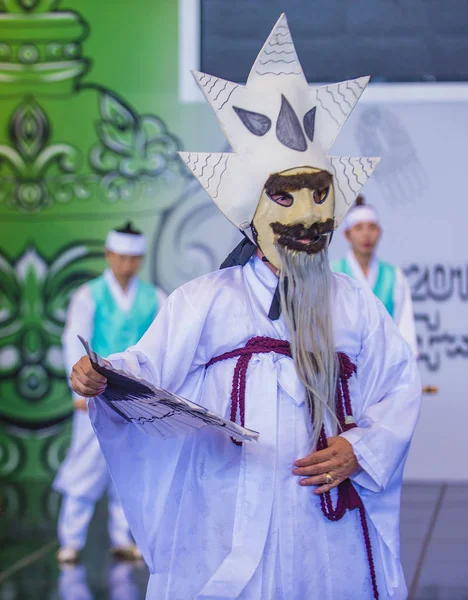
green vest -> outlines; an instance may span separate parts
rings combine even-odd
[[[94,351],[104,357],[117,352],[123,352],[130,346],[136,344],[146,331],[152,322],[158,310],[155,288],[151,284],[138,280],[135,299],[129,312],[122,310],[116,302],[103,275],[95,279],[88,284],[91,290],[91,294],[95,304],[94,329],[91,345]]]
[[[378,275],[372,292],[378,297],[392,317],[394,316],[394,291],[396,280],[396,270],[394,266],[384,262],[378,261]],[[355,277],[350,266],[346,258],[344,256],[341,260],[332,261],[331,267],[334,272],[343,273],[353,278]]]

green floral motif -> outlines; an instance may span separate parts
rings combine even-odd
[[[177,137],[170,133],[162,120],[152,115],[139,115],[124,101],[108,91],[102,90],[100,97],[100,109],[101,119],[97,124],[97,130],[100,140],[91,151],[90,160],[93,169],[102,176],[101,185],[111,201],[122,198],[133,199],[137,191],[149,195],[154,194],[160,186],[173,183],[185,173],[178,155],[181,145]]]
[[[62,143],[49,144],[51,133],[49,121],[45,113],[33,97],[29,96],[17,107],[11,119],[8,132],[10,144],[0,144],[0,202],[24,212],[38,212],[58,204],[65,204],[75,200],[100,199],[110,203],[121,200],[135,202],[139,200],[158,197],[158,210],[165,210],[173,203],[175,191],[188,174],[178,156],[181,145],[178,139],[170,133],[162,120],[152,115],[138,115],[130,106],[110,92],[99,89],[101,119],[96,126],[100,141],[90,150],[90,169],[87,173],[80,170],[81,153],[70,144]]]
[[[29,403],[38,404],[46,397],[50,398],[53,382],[64,382],[60,400],[62,405],[66,388],[60,338],[66,317],[66,309],[72,293],[82,284],[97,275],[101,269],[96,268],[96,258],[100,265],[102,254],[102,242],[79,242],[65,248],[48,263],[32,245],[13,263],[0,254],[0,365],[1,402],[0,418],[6,418],[10,424],[15,424],[15,419],[25,419],[24,408],[10,395],[13,390],[18,397]],[[43,414],[37,421],[37,426],[42,427],[49,424]],[[37,417],[32,409],[28,415],[30,424]],[[52,412],[56,414],[56,407],[51,406]]]
[[[53,164],[60,172],[68,174],[75,173],[79,165],[79,153],[72,146],[62,143],[49,145],[50,129],[47,117],[33,97],[28,97],[18,107],[14,113],[10,122],[9,133],[11,145],[0,145],[0,166],[4,163],[14,174],[14,178],[6,178],[4,189],[0,194],[0,200],[7,200],[17,208],[30,212],[40,210],[50,203],[50,198],[44,178],[46,173]]]

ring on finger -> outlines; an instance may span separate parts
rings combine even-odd
[[[329,485],[333,483],[334,481],[334,477],[330,474],[332,473],[327,472],[326,474],[325,472],[325,483]]]

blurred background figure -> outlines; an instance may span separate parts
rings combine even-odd
[[[73,296],[68,310],[66,324],[62,338],[66,365],[69,373],[74,363],[84,354],[78,335],[88,340],[95,351],[105,356],[111,353],[119,352],[136,343],[152,322],[166,296],[162,290],[141,280],[138,276],[146,249],[146,238],[128,222],[124,228],[109,231],[105,245],[108,267],[102,275],[79,288]],[[126,519],[112,483],[103,457],[88,416],[86,399],[74,396],[75,411],[71,446],[54,482],[54,488],[63,495],[58,524],[58,535],[60,546],[57,556],[59,562],[76,562],[86,542],[87,531],[97,501],[104,493],[108,493],[109,501],[108,509],[109,515],[108,529],[113,555],[130,560],[142,557],[133,543]]]
[[[378,214],[375,208],[366,204],[362,195],[357,198],[355,206],[348,212],[343,224],[344,234],[349,243],[349,248],[344,257],[332,262],[332,270],[339,273],[343,273],[369,286],[381,301],[398,326],[401,334],[416,355],[417,353],[417,343],[413,307],[410,288],[407,280],[400,268],[389,263],[381,261],[377,256],[377,247],[382,235],[382,229]]]

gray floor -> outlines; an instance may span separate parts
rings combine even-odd
[[[25,489],[7,489],[2,485],[3,503],[0,518],[0,600],[143,600],[148,574],[145,565],[128,565],[112,561],[108,553],[108,544],[105,530],[106,510],[104,502],[99,504],[90,531],[82,562],[78,567],[60,570],[55,563],[55,522],[59,498],[48,490],[36,489],[29,483]],[[402,540],[402,558],[411,600],[468,600],[468,486],[439,484],[430,485],[406,484],[403,491],[401,528]],[[31,496],[35,498],[28,508],[28,500]]]
[[[403,491],[401,524],[402,560],[410,594],[410,599],[419,600],[468,600],[468,485],[435,485],[406,485]]]

